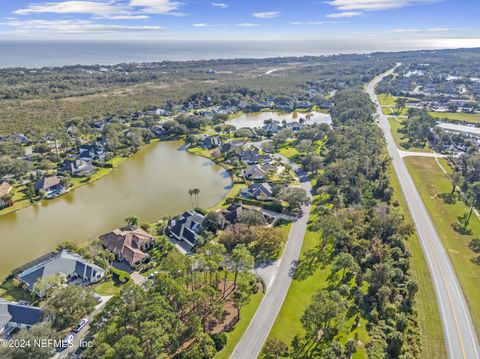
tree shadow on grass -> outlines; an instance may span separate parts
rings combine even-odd
[[[303,254],[302,258],[296,261],[294,267],[290,270],[290,275],[293,279],[300,280],[305,280],[319,269],[324,269],[329,260],[331,254],[327,253],[327,251],[319,246],[307,251]]]

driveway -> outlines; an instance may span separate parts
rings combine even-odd
[[[81,346],[87,346],[89,343],[85,339],[90,327],[90,322],[95,315],[101,311],[113,296],[100,296],[102,300],[95,308],[95,309],[88,318],[89,319],[89,323],[78,333],[75,336],[72,347],[67,348],[61,352],[55,354],[52,358],[55,359],[62,359],[66,358],[71,354],[75,352]]]

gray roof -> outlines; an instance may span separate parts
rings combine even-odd
[[[87,267],[87,272],[91,273],[94,272],[103,274],[104,270],[94,264],[87,262],[82,256],[64,249],[63,251],[42,258],[42,260],[32,262],[23,267],[21,272],[16,276],[21,280],[32,290],[36,281],[39,279],[47,277],[56,274],[63,274],[66,276],[79,275],[83,276],[83,272]]]
[[[0,330],[6,326],[9,322],[13,322],[18,324],[30,326],[39,322],[43,312],[40,308],[31,306],[23,305],[16,303],[10,302],[0,299]]]
[[[62,178],[58,176],[52,176],[48,177],[45,177],[39,180],[35,183],[35,189],[38,190],[47,190],[52,187],[59,185],[61,182]]]

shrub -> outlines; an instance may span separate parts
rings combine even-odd
[[[228,334],[223,332],[219,332],[221,333],[215,333],[210,335],[210,336],[214,343],[216,350],[219,351],[223,349],[226,345],[228,341]]]
[[[125,283],[129,281],[130,280],[130,276],[129,273],[114,267],[111,267],[110,269],[112,273],[121,283]]]

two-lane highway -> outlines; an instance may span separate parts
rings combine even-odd
[[[385,77],[393,73],[394,68],[376,77],[370,82],[366,90],[370,97],[377,107],[377,114],[378,124],[384,133],[388,151],[391,157],[393,165],[415,225],[430,272],[435,291],[440,312],[447,350],[451,359],[480,359],[479,352],[478,338],[475,331],[467,304],[460,285],[447,254],[431,220],[392,136],[387,116],[383,114],[381,106],[375,93],[375,86]]]

